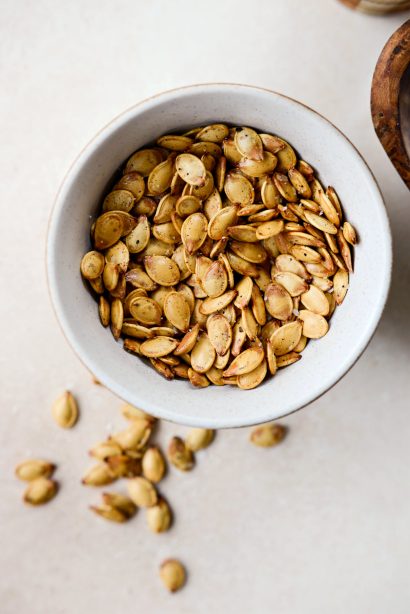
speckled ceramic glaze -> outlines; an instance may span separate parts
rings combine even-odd
[[[79,156],[69,171],[58,194],[50,223],[47,258],[50,290],[56,313],[67,339],[85,364],[102,383],[123,399],[162,418],[191,425],[217,428],[249,425],[274,419],[301,408],[325,392],[345,374],[364,350],[376,328],[387,297],[391,273],[391,236],[382,197],[372,174],[358,152],[340,131],[322,117],[302,104],[274,92],[248,86],[229,84],[205,84],[169,91],[139,103],[115,119],[97,135]],[[166,381],[139,358],[124,352],[121,342],[116,343],[109,331],[100,325],[95,300],[85,288],[79,272],[80,258],[90,247],[89,236],[90,220],[98,210],[102,195],[116,170],[131,153],[162,134],[214,121],[253,126],[261,131],[280,135],[291,143],[302,158],[314,166],[323,184],[334,186],[343,204],[346,216],[358,231],[360,242],[355,249],[355,269],[345,301],[332,318],[329,332],[324,338],[309,343],[299,362],[281,371],[254,390],[243,391],[231,386],[196,389],[184,380]]]

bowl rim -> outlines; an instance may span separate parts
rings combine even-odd
[[[290,415],[306,407],[321,397],[338,383],[352,368],[360,358],[374,336],[385,308],[391,284],[393,257],[392,234],[384,198],[374,174],[361,153],[346,135],[332,122],[323,115],[308,105],[294,98],[268,88],[247,84],[228,82],[206,82],[181,86],[164,90],[140,100],[116,115],[95,134],[82,148],[69,167],[62,179],[53,202],[48,221],[47,229],[45,262],[47,287],[54,313],[60,328],[67,342],[80,361],[92,375],[96,376],[101,383],[121,400],[129,402],[124,396],[124,389],[106,376],[104,370],[97,365],[90,364],[70,332],[72,328],[64,313],[60,300],[52,262],[52,255],[58,218],[63,208],[62,194],[70,177],[75,178],[77,168],[81,165],[84,157],[100,144],[100,138],[111,130],[116,124],[125,122],[143,106],[159,98],[200,89],[223,88],[238,88],[263,92],[285,99],[296,105],[303,107],[309,112],[319,117],[321,121],[330,125],[348,144],[358,156],[374,185],[374,188],[380,199],[380,214],[386,237],[386,272],[376,311],[373,314],[373,323],[368,335],[354,353],[342,372],[323,387],[321,391],[307,402],[284,413],[278,418],[268,418],[268,420],[279,419]],[[157,417],[177,424],[196,427],[223,428],[238,428],[265,423],[265,418],[248,418],[240,422],[222,417],[218,423],[210,422],[196,416],[179,416],[175,411],[154,412]],[[149,406],[145,411],[150,411]]]

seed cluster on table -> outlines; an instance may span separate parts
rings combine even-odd
[[[323,337],[329,329],[328,319],[346,296],[352,264],[351,246],[358,240],[353,226],[344,220],[340,202],[333,187],[324,189],[309,164],[297,158],[292,146],[277,136],[259,133],[248,127],[229,128],[226,124],[214,124],[184,133],[161,136],[154,146],[136,151],[126,163],[121,177],[104,199],[101,213],[91,227],[92,250],[81,260],[81,271],[98,298],[100,320],[105,327],[110,324],[114,339],[123,338],[124,349],[147,359],[160,374],[170,380],[176,377],[188,379],[196,387],[231,384],[243,389],[255,388],[270,374],[299,360],[308,340]]]
[[[159,446],[150,443],[157,420],[142,410],[125,403],[121,408],[122,415],[128,422],[127,428],[94,445],[89,451],[90,456],[98,461],[83,476],[82,483],[87,486],[100,487],[106,486],[122,478],[127,479],[127,495],[116,491],[102,492],[102,504],[89,506],[91,510],[100,517],[114,523],[123,523],[132,519],[139,508],[145,509],[147,525],[151,531],[158,534],[170,529],[172,522],[172,514],[169,504],[158,492],[158,483],[166,476],[166,459]],[[29,459],[20,463],[15,470],[16,478],[29,483],[23,497],[24,502],[32,506],[41,506],[52,500],[58,492],[58,483],[51,479],[57,466],[45,459]],[[169,462],[180,471],[191,471],[195,464],[195,454],[211,444],[215,436],[214,429],[191,428],[184,439],[175,436],[170,439],[166,455]],[[71,392],[65,391],[52,405],[52,416],[58,426],[65,429],[72,429],[79,417],[78,404]],[[165,560],[160,564],[159,575],[164,585],[171,593],[180,590],[186,582],[186,569],[180,561],[174,558]],[[280,443],[286,435],[287,429],[279,423],[268,423],[256,427],[251,431],[250,440],[255,446],[272,447]],[[94,377],[93,383],[100,384]]]

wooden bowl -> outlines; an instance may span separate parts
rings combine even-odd
[[[410,0],[339,0],[345,5],[354,10],[358,10],[365,13],[376,15],[380,15],[402,11],[410,9]]]
[[[387,42],[380,55],[374,72],[371,91],[371,110],[374,127],[378,137],[387,154],[409,189],[410,189],[410,20],[407,20],[391,37]]]

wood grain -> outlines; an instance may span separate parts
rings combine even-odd
[[[409,126],[409,118],[400,117],[400,101],[402,113],[410,113],[409,105],[404,103],[407,99],[405,92],[401,92],[401,88],[408,84],[408,72],[410,68],[410,20],[407,20],[391,37],[386,44],[381,53],[374,72],[371,91],[371,110],[374,127],[378,137],[387,154],[410,190],[410,162],[409,153],[406,149],[402,131],[404,126]]]

